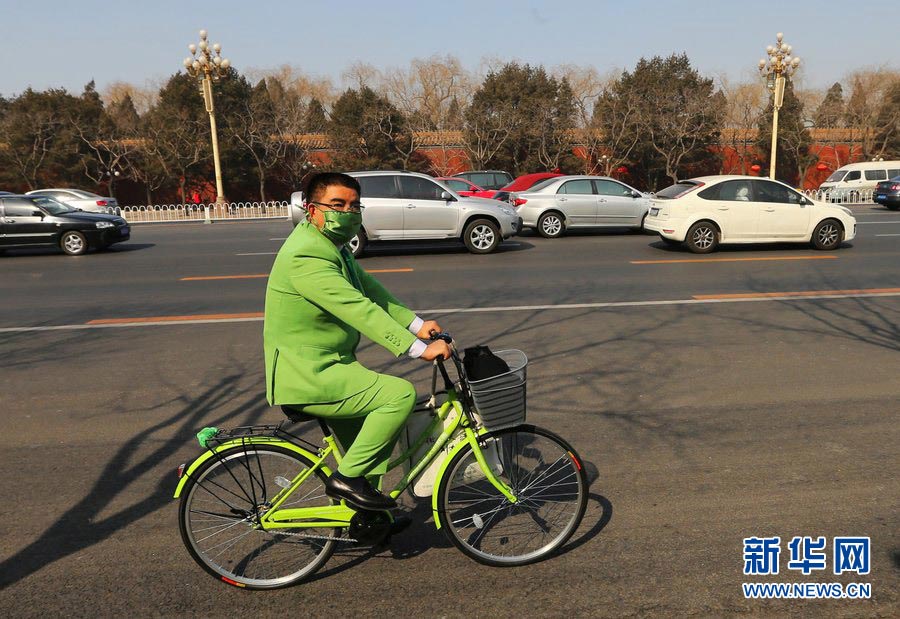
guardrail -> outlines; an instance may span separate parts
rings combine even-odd
[[[802,193],[808,198],[820,201],[844,204],[865,204],[874,203],[874,189],[865,189],[853,190],[841,189],[839,190],[803,190]]]
[[[185,222],[206,222],[230,220],[286,219],[290,217],[290,204],[284,201],[272,201],[270,202],[241,202],[210,204],[181,204],[129,206],[121,206],[119,214],[130,223]]]

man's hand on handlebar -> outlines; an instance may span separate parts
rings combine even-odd
[[[431,335],[432,332],[442,332],[443,330],[437,322],[432,320],[428,320],[423,323],[417,334],[417,337],[424,340],[428,339]]]
[[[451,354],[449,346],[444,340],[436,340],[429,343],[426,349],[422,354],[420,358],[429,362],[439,358],[445,360],[449,358]]]

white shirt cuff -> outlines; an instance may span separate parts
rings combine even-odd
[[[427,344],[421,340],[417,339],[412,343],[406,354],[411,358],[419,358],[425,351],[427,347]]]
[[[408,329],[413,335],[417,335],[419,331],[422,327],[424,323],[424,320],[417,316],[415,316],[412,322],[409,324]]]

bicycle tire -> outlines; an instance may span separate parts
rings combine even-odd
[[[250,589],[275,589],[294,585],[311,576],[331,557],[337,542],[302,536],[339,537],[343,529],[332,528],[318,529],[262,530],[255,524],[270,498],[283,488],[286,480],[292,480],[304,469],[315,465],[311,459],[287,448],[276,445],[249,444],[225,450],[202,464],[192,475],[182,492],[179,513],[179,525],[183,542],[192,558],[212,576],[230,585]],[[336,503],[324,494],[325,473],[319,469],[298,488],[283,506],[321,506]],[[290,567],[266,567],[280,561],[288,563]]]
[[[579,456],[565,440],[550,431],[530,425],[521,425],[493,433],[484,439],[483,451],[494,473],[511,487],[519,501],[511,504],[487,479],[477,463],[471,445],[461,449],[449,463],[438,485],[438,507],[445,533],[452,543],[465,554],[479,563],[499,567],[509,567],[531,564],[551,556],[565,544],[578,527],[584,515],[588,497],[588,481]],[[562,518],[551,523],[547,521],[554,509]],[[532,539],[540,534],[537,545],[533,548]],[[528,528],[537,529],[537,533],[529,533]],[[544,451],[550,459],[545,461]]]

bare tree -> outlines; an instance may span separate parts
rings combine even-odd
[[[127,97],[131,100],[136,111],[140,115],[146,114],[157,102],[159,91],[162,85],[159,83],[147,82],[143,88],[127,82],[119,81],[114,81],[108,85],[102,94],[103,103],[108,107],[123,100]]]
[[[450,150],[459,145],[459,135],[452,130],[459,128],[459,104],[472,96],[469,76],[455,57],[449,56],[441,57],[436,55],[426,59],[413,59],[408,70],[392,69],[383,74],[379,85],[382,92],[404,116],[408,134],[403,141],[404,157],[407,161],[426,144],[440,152],[440,157],[429,159],[432,172],[438,175],[448,174],[452,167]]]
[[[747,82],[733,83],[724,77],[719,80],[719,88],[725,98],[723,126],[723,143],[732,148],[740,165],[740,174],[747,174],[750,166],[756,155],[754,147],[757,128],[760,119],[765,110],[767,92],[760,82]]]
[[[880,68],[875,70],[857,72],[848,80],[851,85],[850,97],[846,106],[846,122],[851,134],[849,138],[860,143],[862,157],[867,160],[883,156],[888,149],[893,133],[891,129],[897,125],[900,111],[896,106],[885,105],[886,98],[892,86],[900,80],[900,72],[890,69]]]
[[[563,65],[556,68],[554,73],[567,81],[571,89],[575,112],[575,125],[573,142],[580,146],[583,152],[583,173],[588,174],[595,174],[601,164],[608,164],[609,157],[603,157],[606,151],[602,128],[598,126],[594,114],[598,99],[613,79],[609,76],[601,76],[595,67],[583,67],[576,65]],[[610,169],[606,169],[605,174],[609,174]]]

